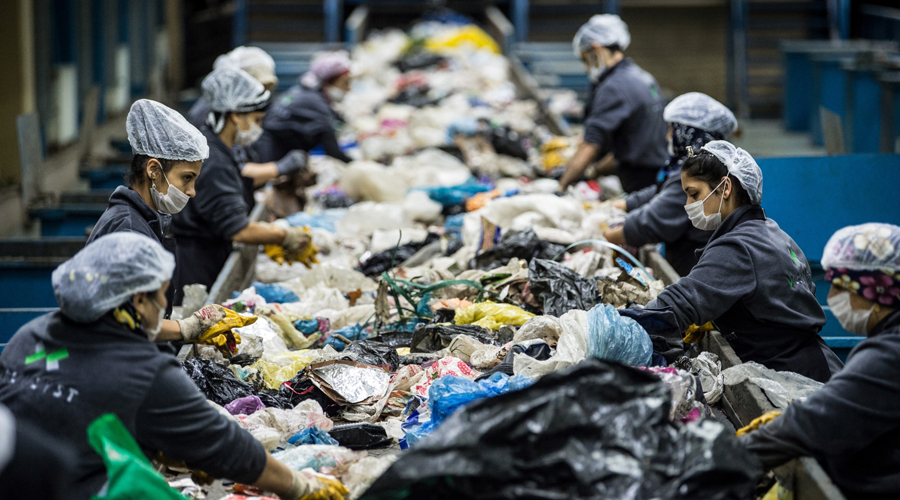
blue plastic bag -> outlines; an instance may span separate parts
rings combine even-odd
[[[267,303],[282,303],[299,302],[300,300],[296,294],[288,289],[280,285],[270,284],[266,284],[259,282],[254,282],[252,285],[256,291],[256,293],[264,298]]]
[[[490,191],[494,186],[487,184],[483,184],[472,177],[464,183],[456,186],[448,187],[439,186],[435,187],[418,187],[413,189],[420,190],[426,192],[432,200],[442,204],[444,207],[461,204],[467,199],[481,192]]]
[[[339,445],[338,441],[331,437],[328,433],[314,425],[314,426],[304,429],[288,438],[288,443],[294,445],[332,445],[337,446]]]
[[[347,209],[343,208],[325,209],[320,214],[315,215],[305,212],[297,212],[285,218],[286,222],[292,226],[296,227],[303,226],[307,226],[311,228],[321,228],[333,233],[336,231],[335,224],[341,220],[347,214]]]
[[[621,316],[615,308],[606,304],[600,304],[588,311],[587,318],[588,327],[587,338],[587,357],[592,357],[604,360],[617,362],[631,366],[646,366],[650,365],[653,350],[652,343],[648,334],[641,325],[631,318]]]
[[[342,352],[346,346],[344,342],[339,340],[334,337],[334,334],[338,334],[352,341],[359,340],[367,340],[371,334],[363,328],[363,325],[355,324],[332,332],[331,336],[324,342],[324,345],[331,345],[337,351]]]

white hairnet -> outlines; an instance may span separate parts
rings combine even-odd
[[[600,14],[594,16],[578,30],[573,40],[573,47],[577,56],[592,49],[592,42],[607,47],[617,44],[621,50],[625,50],[630,44],[631,40],[627,25],[618,15],[610,14]]]
[[[219,69],[225,67],[231,67],[243,70],[265,85],[272,84],[277,84],[278,79],[275,73],[275,62],[273,58],[261,48],[250,46],[239,46],[231,51],[218,57],[214,62],[213,69]]]
[[[215,133],[219,133],[224,125],[224,113],[231,112],[245,113],[264,109],[268,106],[271,94],[260,82],[244,71],[236,68],[226,66],[215,70],[204,79],[202,83],[203,96],[209,105],[211,110],[207,122],[212,128]]]
[[[679,123],[700,129],[710,133],[715,133],[726,139],[737,129],[738,122],[732,112],[722,104],[704,93],[692,92],[678,96],[665,107],[663,116],[665,121],[669,123]]]
[[[756,162],[748,152],[726,141],[716,140],[706,144],[701,149],[707,151],[715,156],[727,167],[728,173],[734,176],[740,183],[749,196],[751,203],[757,205],[761,203],[762,193],[762,173]]]
[[[206,139],[200,131],[192,125],[178,112],[158,102],[146,99],[140,99],[132,104],[126,120],[127,135],[134,154],[139,154],[161,159],[185,161],[191,162],[204,160],[210,155]]]
[[[311,64],[310,70],[302,76],[301,83],[306,87],[318,89],[325,82],[335,78],[351,70],[351,62],[348,55],[345,51],[337,51],[333,52],[324,52],[317,55],[314,59]]]
[[[157,241],[139,233],[127,232],[117,232],[100,237],[54,270],[52,274],[52,284],[56,298],[63,313],[74,321],[85,323],[95,321],[107,312],[123,304],[133,295],[139,292],[148,292],[160,289],[166,280],[171,279],[175,266],[174,257]]]
[[[891,224],[875,223],[869,223],[860,225],[845,227],[836,232],[829,240],[825,247],[821,263],[824,269],[841,268],[859,271],[873,270],[884,271],[895,273],[900,272],[900,227]]]

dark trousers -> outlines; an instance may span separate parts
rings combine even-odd
[[[620,179],[623,189],[627,193],[635,192],[645,187],[656,184],[659,171],[659,167],[652,168],[629,166],[624,166],[620,165],[616,170],[616,174]]]

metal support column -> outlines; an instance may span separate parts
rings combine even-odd
[[[620,13],[620,0],[605,0],[604,5],[604,13],[619,15]]]
[[[517,42],[525,42],[528,40],[529,8],[529,0],[512,0],[512,16],[516,39]]]
[[[247,0],[234,0],[234,8],[232,28],[233,32],[232,37],[232,48],[244,45],[246,43],[246,39],[248,27],[248,22],[247,18],[248,12]]]
[[[731,0],[731,17],[732,51],[730,55],[732,61],[734,94],[736,101],[737,112],[739,119],[748,119],[750,114],[749,105],[749,84],[747,70],[747,43],[746,26],[748,6],[748,0]]]
[[[325,32],[325,41],[331,43],[336,42],[340,42],[342,22],[343,12],[343,2],[336,0],[326,0],[323,2],[325,22],[324,30]]]

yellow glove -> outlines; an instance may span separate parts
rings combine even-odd
[[[344,500],[343,495],[348,494],[349,490],[338,480],[332,476],[321,474],[310,468],[306,468],[299,471],[292,472],[293,480],[291,488],[286,494],[280,495],[282,500]]]
[[[714,330],[715,328],[711,322],[708,322],[702,326],[692,325],[683,333],[683,342],[690,344],[697,343],[702,339],[706,332]]]
[[[231,329],[249,325],[255,323],[258,318],[254,316],[243,316],[230,309],[224,309],[225,313],[225,317],[203,333],[195,341],[216,346],[224,355],[231,355],[237,352],[237,346],[241,341],[240,335]]]
[[[770,411],[755,419],[748,425],[740,429],[736,433],[737,436],[741,436],[749,433],[770,422],[782,414],[782,411]]]
[[[309,269],[313,263],[319,263],[316,257],[319,250],[317,246],[313,243],[310,236],[307,243],[301,247],[297,252],[290,253],[281,245],[270,244],[264,246],[264,252],[274,261],[281,265],[287,264],[291,265],[295,262],[303,263]],[[310,232],[307,226],[302,228],[297,228],[309,235]]]
[[[316,473],[315,477],[324,487],[308,495],[301,497],[301,500],[344,500],[344,495],[349,494],[349,490],[336,478],[327,475]]]

